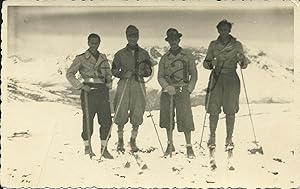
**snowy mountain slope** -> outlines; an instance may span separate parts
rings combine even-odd
[[[262,51],[254,48],[249,49],[245,48],[246,54],[251,63],[246,70],[243,70],[244,77],[249,99],[253,103],[267,103],[274,102],[276,103],[293,102],[293,84],[294,80],[293,75],[293,66],[291,63],[283,62],[277,62]],[[50,57],[37,59],[23,58],[16,56],[10,56],[7,64],[8,70],[8,77],[13,80],[19,83],[24,83],[38,85],[47,90],[49,86],[58,90],[69,90],[71,87],[65,77],[66,69],[69,67],[76,55],[70,53],[68,56],[52,58]],[[188,49],[196,58],[198,73],[198,81],[195,90],[192,94],[192,102],[194,106],[203,105],[205,101],[203,101],[209,77],[210,71],[203,68],[202,63],[207,49],[203,47],[199,48],[195,48],[189,47]],[[154,99],[158,98],[158,95],[161,88],[157,80],[157,74],[158,66],[154,66],[154,70],[153,75],[148,78],[146,85],[148,94],[147,97]],[[168,47],[161,47],[155,46],[153,47],[146,47],[151,57],[152,61],[158,63],[161,57],[168,49]],[[241,90],[241,103],[245,103],[245,95],[242,87]],[[113,58],[113,54],[106,54],[111,64]],[[113,89],[116,89],[117,79],[113,83]],[[154,108],[158,109],[158,103],[155,103]],[[242,80],[239,68],[237,71]]]

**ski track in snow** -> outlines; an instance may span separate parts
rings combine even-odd
[[[247,149],[254,147],[251,141],[253,137],[249,118],[247,114],[247,107],[243,104],[237,117],[234,138],[236,146],[233,159],[236,171],[226,171],[226,155],[224,151],[225,131],[225,119],[221,116],[217,132],[217,139],[216,160],[218,168],[214,172],[210,171],[208,163],[209,159],[206,144],[209,129],[205,127],[204,140],[203,144],[204,150],[199,148],[200,134],[204,116],[203,106],[193,108],[196,130],[192,135],[196,159],[190,160],[185,157],[186,150],[183,133],[174,132],[174,143],[177,153],[171,158],[162,158],[162,152],[157,139],[150,118],[146,118],[149,113],[145,113],[145,118],[137,139],[137,144],[144,149],[155,147],[156,149],[150,153],[141,153],[141,156],[150,169],[142,170],[137,166],[133,157],[129,155],[125,157],[117,154],[115,150],[117,141],[116,126],[114,125],[111,138],[108,147],[114,156],[115,160],[105,160],[99,163],[83,155],[83,144],[80,137],[81,127],[81,110],[73,106],[50,102],[10,102],[6,110],[8,115],[13,115],[6,119],[2,132],[2,169],[1,173],[2,185],[8,187],[86,187],[90,186],[105,187],[169,187],[173,186],[180,187],[215,187],[219,186],[244,187],[252,187],[256,186],[265,187],[295,187],[300,184],[300,179],[296,171],[300,168],[300,159],[299,133],[295,132],[296,127],[292,119],[290,104],[263,104],[251,105],[258,140],[263,147],[264,155],[249,155]],[[99,158],[100,148],[100,143],[98,130],[99,126],[95,125],[95,132],[92,139],[92,143],[95,153]],[[159,135],[165,149],[166,145],[165,130],[158,128]],[[127,125],[125,129],[124,141],[129,141],[131,127]],[[159,111],[153,111],[155,122],[158,122]],[[124,168],[126,160],[132,163],[130,168]],[[127,152],[129,148],[127,144],[126,148]]]

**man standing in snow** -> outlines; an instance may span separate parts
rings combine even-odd
[[[120,50],[115,54],[114,59],[112,65],[112,73],[114,76],[119,78],[114,104],[115,110],[118,109],[118,111],[114,118],[115,122],[118,126],[118,140],[117,151],[124,152],[125,150],[124,146],[123,133],[124,127],[130,117],[130,123],[132,124],[132,128],[130,142],[131,151],[134,152],[140,151],[136,144],[136,140],[138,132],[139,127],[143,122],[143,117],[145,109],[146,101],[144,94],[145,88],[144,77],[149,77],[152,73],[152,62],[150,61],[150,57],[147,51],[140,47],[137,43],[139,39],[139,31],[134,25],[129,25],[126,30],[126,36],[128,43],[126,47]]]
[[[197,81],[197,71],[195,62],[195,58],[191,53],[186,50],[181,48],[179,45],[182,34],[172,27],[167,30],[167,37],[164,39],[170,44],[170,50],[163,55],[159,63],[158,78],[159,84],[161,85],[163,92],[160,98],[160,128],[166,128],[168,143],[167,148],[165,152],[165,156],[170,155],[175,149],[173,143],[172,133],[174,128],[174,111],[176,108],[177,130],[184,133],[186,141],[187,157],[191,158],[195,157],[191,142],[191,131],[194,131],[194,125],[192,111],[191,109],[190,96],[194,89]],[[174,104],[176,106],[170,106],[170,104]],[[173,118],[173,121],[169,120]]]
[[[95,155],[91,147],[90,140],[93,133],[93,121],[96,113],[98,117],[98,122],[100,125],[100,130],[99,128],[101,143],[101,151],[103,157],[109,159],[113,159],[113,156],[108,152],[106,143],[112,123],[109,98],[109,90],[112,86],[112,75],[110,70],[110,66],[107,59],[105,54],[100,53],[98,50],[101,41],[99,35],[93,33],[88,36],[88,43],[89,49],[84,52],[83,54],[77,55],[70,67],[67,71],[66,76],[71,85],[77,89],[81,89],[81,104],[83,112],[83,123],[82,132],[81,136],[84,141],[85,149],[85,154],[89,154],[91,156]],[[74,75],[79,72],[84,81],[82,82]]]
[[[225,144],[225,150],[228,151],[234,149],[234,144],[232,140],[233,130],[234,130],[235,116],[239,109],[240,81],[236,71],[238,64],[244,69],[247,67],[246,57],[244,55],[242,44],[229,34],[231,32],[232,24],[226,20],[221,20],[216,27],[219,34],[218,38],[210,43],[208,49],[206,57],[203,63],[204,68],[212,70],[209,81],[206,99],[206,111],[210,114],[209,118],[210,122],[209,126],[210,128],[210,135],[208,143],[209,150],[214,150],[216,146],[216,136],[215,134],[220,113],[223,106],[223,111],[226,115],[226,128],[227,134]]]

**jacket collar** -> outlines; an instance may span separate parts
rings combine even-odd
[[[130,51],[133,50],[129,47],[128,43],[125,48],[126,50]],[[137,43],[137,50],[140,50],[141,48]]]
[[[178,55],[182,56],[186,55],[188,53],[187,50],[186,50],[182,48],[180,52],[177,56],[180,56]],[[175,56],[171,53],[170,48],[166,53],[167,56],[172,56],[170,55]]]
[[[84,54],[85,58],[88,59],[92,56],[93,56],[89,50],[90,49],[87,49]],[[99,55],[99,59],[100,57],[103,58],[101,53],[98,51]]]
[[[229,44],[236,41],[236,38],[231,35],[229,35],[229,40],[228,44]],[[224,45],[221,40],[221,38],[219,35],[216,41],[220,44],[223,45]],[[225,44],[225,46],[226,46],[226,45]]]

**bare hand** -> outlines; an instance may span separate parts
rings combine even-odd
[[[88,85],[84,85],[81,89],[85,91],[86,92],[90,92],[91,90],[91,89]]]
[[[106,83],[106,87],[109,89],[112,89],[112,82],[108,83]]]
[[[170,95],[175,95],[176,93],[175,87],[171,86],[167,86],[169,87],[166,87],[164,91],[168,93]]]

